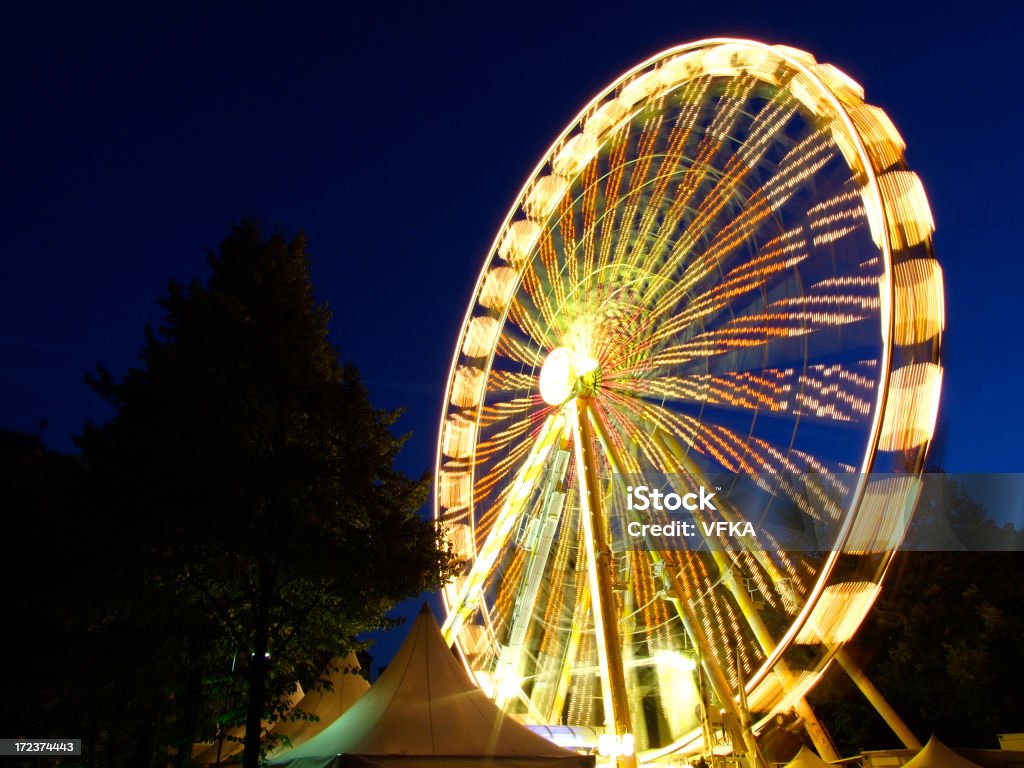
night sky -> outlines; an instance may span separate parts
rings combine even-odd
[[[878,3],[684,3],[543,3],[513,6],[388,3],[298,5],[141,3],[123,8],[24,3],[3,13],[0,61],[4,158],[0,167],[0,293],[0,428],[36,432],[45,418],[44,442],[66,452],[85,421],[111,415],[82,379],[99,362],[119,374],[135,362],[146,322],[158,323],[167,281],[205,275],[207,254],[242,216],[260,217],[268,231],[306,231],[317,295],[333,307],[332,340],[362,372],[377,405],[408,408],[400,428],[414,432],[400,464],[417,475],[432,464],[438,415],[456,334],[483,258],[516,193],[546,147],[593,95],[627,69],[668,46],[712,36],[747,37],[801,47],[844,70],[865,87],[868,102],[885,108],[908,144],[907,160],[924,182],[937,224],[936,254],[944,266],[947,292],[946,381],[943,395],[941,465],[951,472],[1022,471],[1021,328],[1022,125],[1020,7],[968,3],[956,14],[931,4]]]

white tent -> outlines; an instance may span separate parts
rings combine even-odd
[[[368,682],[354,671],[359,669],[359,662],[351,652],[346,658],[337,657],[331,660],[329,672],[327,678],[331,684],[331,690],[321,689],[304,693],[299,685],[289,703],[289,712],[293,714],[299,711],[316,717],[316,720],[302,719],[280,721],[271,726],[271,733],[287,737],[293,746],[298,746],[317,734],[340,717],[370,687]],[[242,752],[245,729],[243,725],[230,730],[219,746],[219,757],[222,764],[228,763],[230,758]],[[218,744],[214,742],[194,745],[192,765],[214,765],[218,758]],[[285,748],[280,748],[275,752],[282,752]]]
[[[331,686],[330,692],[323,689],[306,693],[293,709],[315,716],[316,720],[301,719],[280,721],[273,726],[272,733],[287,737],[294,747],[304,743],[318,734],[334,722],[371,688],[369,684],[358,672],[359,663],[354,653],[344,659],[336,658],[331,661],[331,670],[328,676]],[[277,753],[285,751],[282,747]]]
[[[425,604],[400,650],[374,685],[343,716],[306,743],[269,760],[267,765],[294,768],[432,768],[447,766],[510,768],[583,768],[593,766],[594,760],[555,745],[504,714],[473,682],[443,640],[439,626]]]
[[[903,768],[980,768],[976,764],[962,757],[942,743],[933,735],[916,756],[904,764]]]
[[[784,768],[834,768],[831,764],[825,761],[820,757],[805,746],[803,746],[794,758]]]

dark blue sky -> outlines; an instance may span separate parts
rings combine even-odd
[[[34,431],[45,417],[47,444],[66,450],[86,419],[108,415],[82,379],[99,362],[120,373],[133,363],[170,276],[184,281],[205,271],[205,254],[243,214],[261,217],[269,229],[306,230],[317,295],[334,307],[333,340],[362,371],[377,404],[409,408],[401,426],[414,432],[401,464],[416,474],[431,465],[440,402],[455,335],[482,259],[516,191],[541,154],[579,108],[619,73],[670,45],[712,36],[750,37],[802,47],[851,74],[893,119],[909,145],[908,160],[925,182],[937,223],[936,248],[946,275],[948,328],[943,413],[947,470],[984,472],[1024,470],[1020,312],[1024,266],[1020,243],[1023,192],[1020,10],[1008,4],[912,5],[901,3],[686,3],[444,4],[440,3],[278,4],[139,3],[124,8],[26,3],[3,14],[0,53],[2,164],[0,168],[0,427]]]
[[[222,240],[231,224],[247,213],[287,232],[306,230],[318,295],[334,307],[334,341],[363,371],[376,402],[410,409],[403,426],[415,432],[402,463],[412,472],[430,465],[441,392],[458,324],[486,249],[518,188],[542,151],[582,105],[620,72],[667,46],[713,35],[746,36],[803,47],[850,73],[891,116],[909,145],[908,160],[925,181],[937,222],[936,248],[946,274],[948,309],[945,466],[956,471],[1022,471],[1021,344],[1018,322],[1024,264],[1020,251],[1021,171],[1020,12],[973,4],[954,15],[923,4],[695,4],[675,2],[615,5],[550,3],[499,8],[400,3],[334,7],[178,4],[112,9],[47,5],[4,18],[1,50],[4,103],[0,214],[4,218],[0,281],[0,427],[32,430],[46,417],[46,442],[65,450],[85,419],[106,414],[81,377],[99,361],[118,373],[132,363],[170,276],[185,280],[205,270],[204,249]]]

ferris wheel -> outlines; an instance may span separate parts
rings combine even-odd
[[[714,39],[673,48],[628,71],[590,102],[558,137],[522,187],[484,262],[456,345],[442,412],[436,470],[435,513],[466,566],[445,590],[446,634],[479,684],[504,708],[527,722],[603,727],[620,755],[639,754],[647,761],[677,751],[712,751],[721,731],[737,750],[757,750],[751,733],[782,711],[796,711],[813,737],[824,738],[804,697],[833,660],[854,667],[842,649],[871,607],[915,501],[924,458],[935,424],[942,374],[938,359],[944,317],[942,275],[931,249],[933,223],[922,184],[903,162],[904,143],[884,111],[864,103],[861,87],[838,69],[799,50],[742,40]],[[770,487],[770,503],[721,503],[706,519],[762,525],[772,503],[784,505],[791,520],[829,531],[824,546],[800,552],[716,533],[674,549],[626,535],[634,516],[621,491],[628,477],[674,477],[694,489],[725,473]]]

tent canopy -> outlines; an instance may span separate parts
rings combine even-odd
[[[535,766],[570,768],[593,766],[593,759],[559,747],[503,713],[473,682],[443,640],[439,627],[425,603],[398,653],[374,685],[337,720],[309,741],[268,761],[268,765],[295,768],[323,768],[343,766],[371,766],[375,768],[436,768],[441,764],[464,766],[498,765],[508,768]]]
[[[831,764],[827,762],[805,746],[802,746],[797,754],[784,768],[834,768]]]
[[[335,720],[369,689],[369,683],[355,671],[359,669],[359,662],[354,653],[350,653],[347,657],[334,657],[328,666],[327,678],[330,682],[330,690],[322,689],[304,692],[298,684],[289,704],[289,713],[303,712],[318,719],[300,719],[279,721],[271,726],[271,733],[286,736],[293,745],[298,745],[314,736]],[[215,741],[194,744],[191,762],[195,766],[226,764],[230,758],[242,752],[245,726],[238,726],[227,731],[226,737],[219,744]],[[280,745],[272,755],[282,751],[287,748]]]
[[[976,764],[962,757],[942,743],[933,735],[917,755],[905,764],[902,768],[980,768]]]
[[[354,653],[350,653],[345,659],[338,657],[332,660],[329,671],[330,690],[319,690],[306,693],[294,709],[315,716],[316,720],[299,719],[282,721],[275,724],[272,733],[287,737],[293,745],[299,745],[315,736],[336,720],[356,702],[371,686],[358,672],[359,662]],[[276,752],[282,752],[287,749],[282,745]]]

